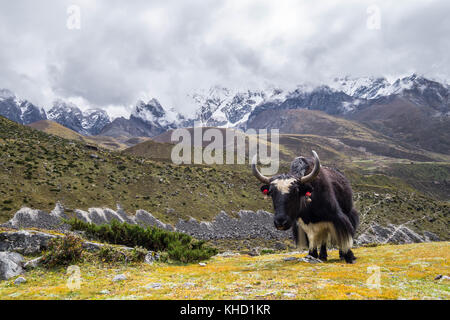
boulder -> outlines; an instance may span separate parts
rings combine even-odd
[[[18,277],[14,282],[15,285],[19,285],[23,283],[25,283],[28,281],[23,277]]]
[[[56,205],[54,210],[49,213],[41,210],[37,210],[25,207],[16,212],[12,219],[2,226],[6,227],[18,229],[23,228],[35,228],[51,230],[69,230],[70,226],[63,223],[61,219],[67,217],[64,213],[64,209],[59,202]]]
[[[50,240],[58,236],[46,233],[32,230],[21,230],[19,231],[9,231],[0,233],[0,251],[12,251],[17,252],[22,254],[31,255],[38,254],[43,251],[47,249]]]
[[[28,270],[36,268],[42,263],[44,257],[42,256],[37,258],[36,258],[29,261],[24,264],[23,267],[24,269]]]
[[[13,277],[20,275],[23,271],[22,266],[24,260],[21,254],[13,252],[0,252],[0,280],[7,280]]]
[[[126,275],[122,274],[118,274],[120,275],[116,275],[113,279],[112,281],[115,282],[123,281],[127,280],[127,279]]]
[[[378,244],[387,243],[403,244],[410,243],[417,243],[424,242],[425,238],[416,233],[407,227],[403,225],[397,225],[390,224],[386,226],[382,226],[376,223],[372,223],[355,241],[355,245],[361,245],[375,243],[380,243]]]
[[[145,257],[144,260],[144,262],[148,264],[152,264],[160,259],[160,255],[156,252],[152,251],[149,251]]]

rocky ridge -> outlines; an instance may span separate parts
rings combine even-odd
[[[273,214],[262,210],[254,211],[241,210],[237,214],[237,218],[230,217],[226,212],[222,211],[211,222],[199,221],[193,218],[186,220],[180,219],[174,226],[164,223],[145,210],[137,210],[134,216],[128,215],[119,205],[116,210],[105,208],[90,208],[86,211],[76,209],[72,215],[83,221],[98,224],[109,223],[113,220],[144,226],[153,226],[172,231],[183,232],[201,240],[239,239],[287,240],[291,238],[291,231],[278,231],[273,226]],[[439,241],[439,236],[425,230],[421,236],[404,225],[391,225],[383,226],[373,223],[355,238],[355,245],[391,243],[412,243],[432,241]],[[24,207],[17,212],[10,221],[0,226],[7,228],[16,229],[39,228],[37,229],[66,231],[71,228],[61,220],[68,218],[62,205],[57,203],[56,208],[49,213],[43,211]]]

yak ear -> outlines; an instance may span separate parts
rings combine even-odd
[[[270,185],[262,185],[260,189],[263,194],[267,195],[269,191]]]
[[[311,184],[309,183],[304,184],[300,183],[298,184],[299,192],[301,193],[312,192],[313,190],[313,188]]]

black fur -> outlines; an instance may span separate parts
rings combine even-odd
[[[332,222],[336,231],[336,244],[339,245],[348,242],[349,237],[353,238],[359,223],[359,216],[357,211],[353,208],[352,191],[350,184],[343,174],[333,169],[325,167],[321,167],[319,174],[313,181],[303,184],[297,181],[290,186],[288,193],[282,193],[272,184],[270,185],[269,194],[272,198],[275,211],[275,224],[278,229],[286,230],[293,226],[293,236],[297,245],[299,235],[297,222],[298,218],[302,220],[304,224],[324,222]],[[297,157],[291,164],[291,171],[287,174],[281,174],[271,178],[271,182],[280,179],[284,179],[299,178],[311,172],[313,165],[313,159],[301,157]],[[342,252],[342,256],[348,263],[352,263],[356,259],[349,248],[345,248],[346,252]],[[326,251],[326,245],[321,245],[320,256],[326,260],[327,256]],[[306,192],[311,192],[311,202],[304,201]],[[311,248],[314,249],[317,256],[317,248]]]
[[[326,244],[322,244],[320,248],[319,259],[323,261],[327,261],[327,251]]]

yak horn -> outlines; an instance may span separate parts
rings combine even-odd
[[[307,183],[315,179],[319,173],[320,171],[320,160],[316,152],[313,149],[312,154],[313,152],[314,162],[314,167],[312,171],[306,176],[300,178],[300,182],[303,183]]]
[[[270,178],[265,176],[261,174],[257,168],[257,155],[255,155],[252,160],[252,171],[254,176],[259,180],[264,183],[269,184],[270,182]]]

